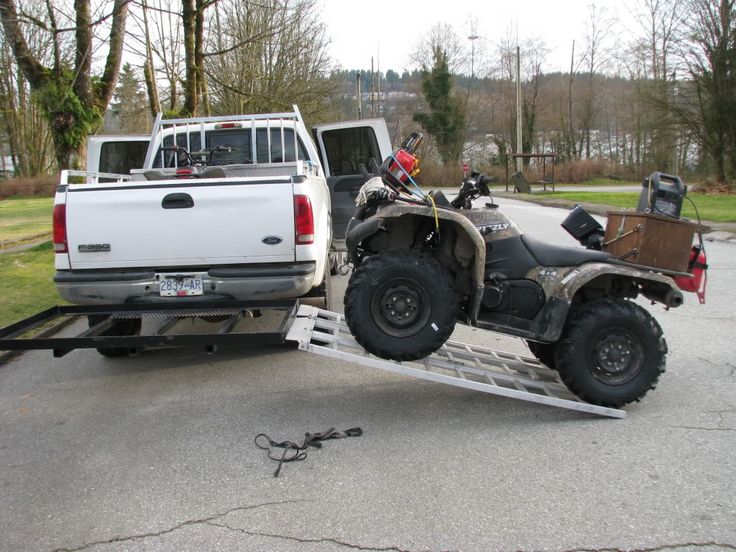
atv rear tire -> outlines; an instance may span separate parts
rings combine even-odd
[[[556,353],[557,343],[543,343],[532,341],[526,341],[527,345],[530,351],[536,359],[549,368],[556,371],[555,357]]]
[[[643,308],[629,301],[622,300],[600,299],[583,306],[569,318],[562,337],[558,343],[555,359],[559,375],[568,388],[581,399],[594,404],[610,407],[619,407],[642,398],[650,389],[654,389],[659,377],[665,370],[665,359],[667,347],[661,328],[654,318]]]
[[[367,258],[352,274],[346,292],[344,301],[346,321],[355,339],[369,352],[383,358],[406,361],[422,358],[439,349],[450,336],[455,326],[457,303],[451,276],[447,269],[433,257],[409,250],[389,250]]]
[[[109,335],[126,336],[139,335],[142,327],[142,321],[139,317],[134,319],[122,319],[115,322],[112,327],[99,335]],[[124,348],[106,347],[96,349],[100,355],[111,358],[129,356],[130,352],[130,348]],[[108,315],[88,315],[88,325],[90,328],[98,324],[108,318]]]

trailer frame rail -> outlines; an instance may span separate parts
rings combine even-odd
[[[294,300],[277,301],[209,302],[165,304],[138,304],[87,306],[55,306],[4,328],[0,329],[0,351],[49,349],[58,358],[76,349],[91,348],[125,348],[130,353],[137,353],[147,347],[162,346],[204,346],[208,352],[215,352],[220,345],[273,345],[286,343],[285,337],[299,308],[299,302]],[[47,325],[62,326],[69,317],[106,316],[103,320],[75,336],[41,336],[29,335],[32,331]],[[258,314],[262,310],[279,310],[283,317],[277,329],[271,331],[249,332],[235,331],[242,318]],[[183,319],[215,317],[219,326],[208,332],[170,333]],[[117,330],[119,321],[135,319],[155,319],[149,330],[139,335],[122,335]]]

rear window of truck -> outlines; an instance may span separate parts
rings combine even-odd
[[[253,163],[251,139],[252,133],[250,129],[238,129],[236,130],[212,130],[206,132],[206,148],[212,148],[219,146],[229,147],[231,151],[214,152],[209,162],[209,166]],[[295,156],[294,129],[283,129],[283,138],[281,128],[270,128],[270,144],[268,128],[256,129],[256,163],[270,163],[295,162]],[[163,140],[164,148],[159,148],[152,165],[155,168],[170,168],[187,165],[186,158],[181,152],[176,160],[176,152],[163,150],[173,145],[174,139],[172,135],[166,135]],[[176,138],[176,144],[187,149],[190,153],[200,151],[201,147],[200,132],[190,132],[188,142],[186,133],[177,133]],[[299,137],[298,142],[298,160],[308,160],[306,148]]]

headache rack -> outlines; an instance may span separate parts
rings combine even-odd
[[[166,159],[162,146],[176,146],[185,147],[189,153],[210,147],[209,133],[227,132],[237,129],[241,129],[250,135],[248,151],[242,152],[244,158],[238,163],[268,163],[294,162],[301,158],[298,151],[305,146],[299,139],[298,134],[308,135],[298,107],[294,104],[292,112],[260,114],[216,116],[168,119],[163,119],[161,112],[156,117],[151,136],[151,142],[145,159],[144,168],[149,169],[155,167],[179,168],[179,158],[175,154]],[[265,130],[265,143],[257,138],[258,130]],[[273,154],[280,151],[280,157]]]

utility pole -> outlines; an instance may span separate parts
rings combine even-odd
[[[361,73],[359,70],[356,75],[357,83],[357,103],[358,119],[361,120],[362,118],[362,101],[361,78]]]
[[[516,133],[517,143],[516,154],[523,153],[522,136],[522,100],[520,74],[520,49],[517,45],[516,58],[516,108],[517,112],[516,123]],[[517,172],[521,172],[523,167],[523,159],[517,156],[516,163],[516,168]]]
[[[380,45],[378,49],[377,64],[378,73],[377,78],[377,95],[378,105],[377,116],[381,118],[381,83],[380,60]]]
[[[374,63],[374,59],[371,55],[371,92],[370,96],[371,100],[371,117],[375,117],[375,78]]]

